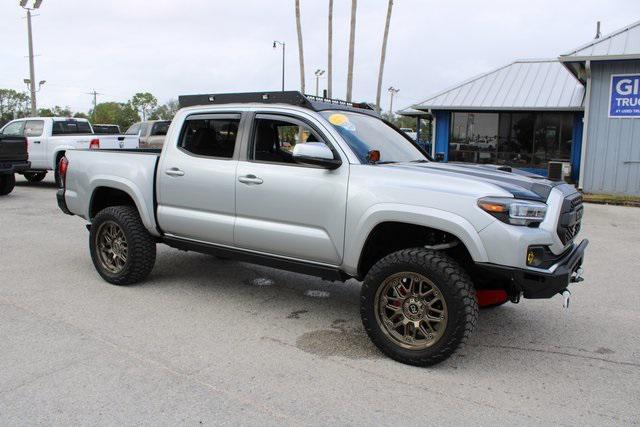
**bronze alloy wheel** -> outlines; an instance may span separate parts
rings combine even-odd
[[[422,350],[435,344],[442,336],[446,328],[448,317],[447,306],[441,292],[433,282],[421,274],[410,272],[400,272],[387,277],[378,289],[375,296],[376,318],[378,324],[386,336],[403,348],[411,350]]]
[[[123,270],[127,262],[128,254],[128,243],[123,229],[114,221],[109,220],[102,223],[97,231],[95,239],[95,245],[97,249],[97,254],[100,262],[104,269],[113,274],[118,274]]]

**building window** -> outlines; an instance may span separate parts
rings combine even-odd
[[[573,113],[538,113],[532,112],[504,113],[452,113],[452,124],[449,148],[449,161],[458,161],[476,163],[492,163],[522,168],[546,169],[548,161],[557,160],[568,160],[571,154]]]
[[[453,113],[452,128],[452,137],[449,146],[449,161],[457,161],[477,163],[496,163],[496,151],[498,136],[498,129],[499,117],[498,113]]]

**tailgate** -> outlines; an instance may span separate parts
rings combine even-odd
[[[134,149],[139,148],[139,138],[134,135],[101,135],[97,138],[100,140],[100,149]]]
[[[15,162],[23,162],[28,160],[27,145],[26,138],[22,137],[4,136],[0,136],[0,163]]]

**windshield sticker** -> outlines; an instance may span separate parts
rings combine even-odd
[[[336,113],[329,116],[329,121],[332,125],[341,127],[352,132],[356,130],[355,126],[349,120],[347,116],[343,114]]]

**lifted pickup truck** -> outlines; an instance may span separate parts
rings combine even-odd
[[[90,252],[96,270],[109,283],[126,286],[145,279],[154,266],[157,242],[177,248],[212,254],[342,281],[353,278],[361,281],[361,317],[367,334],[384,353],[403,363],[424,366],[442,362],[467,340],[477,321],[479,304],[498,304],[523,298],[548,298],[567,291],[568,284],[581,280],[581,266],[587,241],[574,243],[583,212],[581,197],[574,187],[515,170],[491,166],[433,163],[410,138],[362,104],[350,104],[307,96],[292,92],[184,96],[179,99],[183,107],[172,121],[162,151],[68,151],[59,166],[63,185],[57,192],[59,208],[90,221]]]
[[[26,179],[31,182],[38,182],[44,179],[48,170],[55,170],[60,159],[67,150],[88,148],[97,149],[138,148],[138,138],[134,136],[114,135],[95,135],[89,122],[85,119],[54,117],[35,117],[14,120],[5,125],[0,131],[0,135],[26,137],[28,141],[28,151],[32,169],[23,173]],[[56,172],[56,182],[60,181]]]
[[[12,192],[15,186],[15,173],[19,173],[30,168],[30,163],[28,160],[27,143],[26,138],[0,135],[0,196],[6,195]]]

